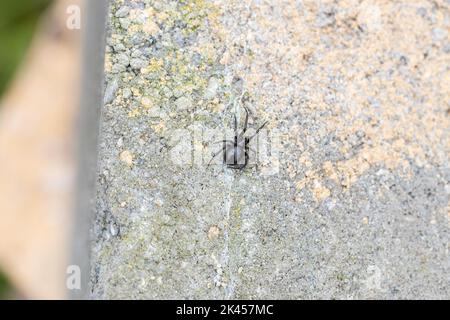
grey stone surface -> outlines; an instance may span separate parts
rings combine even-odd
[[[449,221],[450,216],[449,123],[450,56],[448,52],[449,4],[442,1],[430,3],[351,1],[330,2],[302,1],[141,1],[112,0],[106,58],[106,90],[103,111],[98,176],[97,216],[93,228],[91,278],[92,298],[317,298],[321,299],[384,298],[450,298]],[[244,105],[251,111],[250,128],[255,128],[267,119],[268,125],[250,144],[258,152],[250,154],[251,163],[242,171],[227,169],[220,158],[207,168],[212,153],[221,148],[221,134],[214,131],[232,127],[233,114],[237,114],[242,128]]]

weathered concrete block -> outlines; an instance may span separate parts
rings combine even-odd
[[[100,298],[450,298],[449,221],[450,172],[449,167],[449,68],[449,5],[428,3],[352,1],[329,2],[305,1],[215,1],[197,0],[175,1],[138,1],[112,0],[106,58],[106,90],[102,124],[98,178],[97,216],[93,227],[92,296]],[[233,114],[237,115],[242,129],[245,105],[251,113],[249,127],[255,128],[267,119],[268,124],[251,143],[250,163],[243,171],[227,169],[220,159],[207,168],[212,153],[221,149],[222,132],[233,127]]]

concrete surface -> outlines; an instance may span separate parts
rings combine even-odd
[[[93,229],[91,280],[93,298],[290,298],[352,299],[361,298],[450,298],[449,221],[450,217],[449,124],[450,92],[450,4],[445,1],[259,1],[200,0],[172,1],[112,1],[105,67],[106,79],[98,172],[97,213]],[[251,111],[250,128],[268,119],[268,125],[252,143],[257,153],[249,155],[254,163],[242,171],[227,169],[218,161],[206,168],[210,155],[222,146],[211,142],[220,140],[222,135],[210,131],[231,127],[233,113],[238,114],[242,125],[244,104]]]

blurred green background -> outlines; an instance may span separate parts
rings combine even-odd
[[[0,94],[3,93],[17,66],[23,58],[31,39],[39,17],[52,0],[2,0],[0,3]]]
[[[7,299],[13,295],[13,290],[11,285],[4,274],[1,273],[1,270],[0,273],[0,299]]]
[[[52,0],[2,0],[0,3],[0,99],[3,94],[17,67],[23,58],[29,45],[41,14]],[[0,299],[4,299],[13,298],[17,296],[3,272],[0,269]]]

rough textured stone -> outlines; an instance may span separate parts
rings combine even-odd
[[[118,74],[121,81],[115,97],[104,106],[101,136],[96,220],[93,228],[92,297],[104,298],[450,298],[449,222],[450,210],[449,130],[450,66],[448,30],[450,22],[449,2],[371,1],[205,1],[112,1],[106,67],[107,88]],[[221,148],[219,135],[206,136],[207,129],[231,128],[235,112],[242,126],[244,104],[251,111],[250,127],[269,121],[259,138],[269,142],[270,152],[259,149],[259,139],[251,140],[257,152],[269,155],[241,172],[225,168],[219,161],[206,168],[212,153]],[[116,60],[125,61],[124,53],[132,63],[121,71],[114,68]],[[123,6],[129,7],[127,29],[123,25]]]

